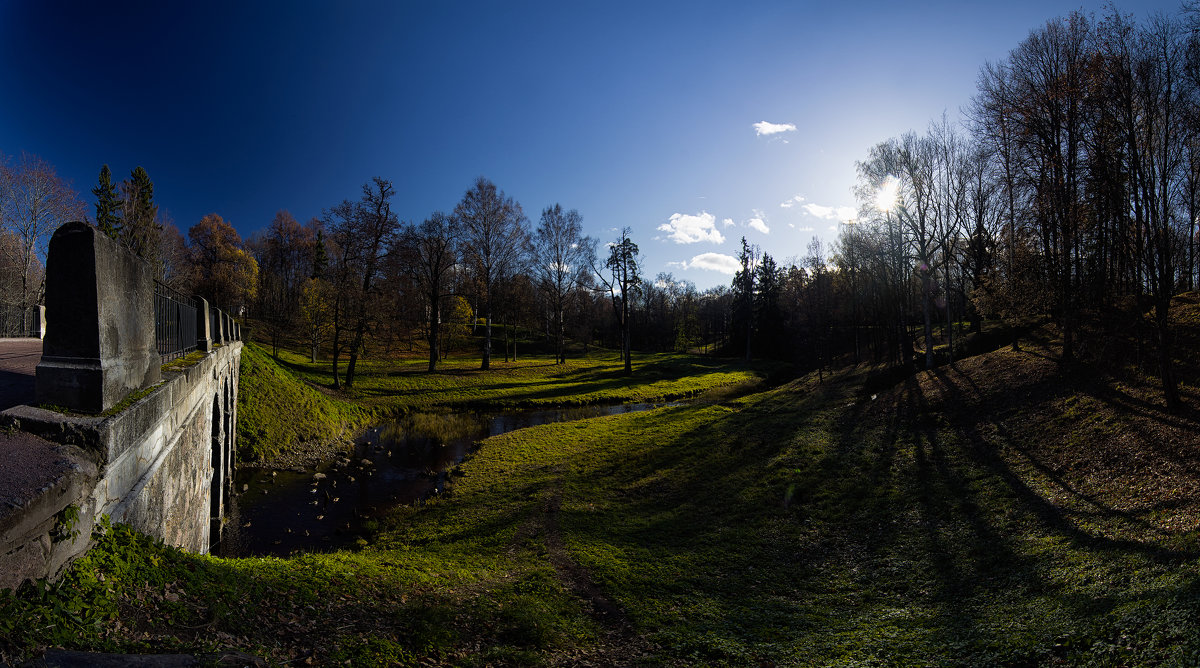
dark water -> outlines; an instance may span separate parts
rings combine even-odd
[[[323,552],[355,545],[376,518],[397,506],[417,502],[444,490],[451,470],[487,437],[541,424],[640,411],[676,404],[632,404],[500,413],[412,414],[397,422],[370,429],[357,440],[352,454],[305,472],[249,470],[236,473],[236,490],[217,554],[228,557],[275,555],[286,556],[298,551]]]

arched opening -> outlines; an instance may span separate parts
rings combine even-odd
[[[211,445],[212,477],[210,487],[210,542],[209,551],[219,544],[221,535],[222,497],[224,472],[222,464],[224,451],[223,445],[221,401],[218,395],[214,394],[211,419]]]
[[[234,487],[234,435],[235,424],[234,408],[230,380],[227,375],[223,383],[224,387],[225,410],[223,414],[224,436],[223,443],[225,468],[224,475],[228,497],[232,495]]]

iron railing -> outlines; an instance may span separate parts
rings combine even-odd
[[[155,280],[154,309],[156,347],[163,363],[182,357],[197,349],[197,306],[193,299]]]
[[[41,318],[39,306],[34,306],[23,308],[11,305],[0,305],[0,337],[7,338],[37,338],[41,336]]]

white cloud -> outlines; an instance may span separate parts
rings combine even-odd
[[[731,227],[735,225],[735,223],[732,218],[725,218],[722,222],[724,227]]]
[[[819,218],[841,221],[855,219],[858,211],[853,207],[844,206],[838,207],[831,207],[810,203],[802,206],[809,214]]]
[[[765,136],[777,134],[785,132],[794,131],[797,129],[795,125],[790,123],[780,124],[772,123],[765,121],[761,121],[753,124],[753,126],[758,136]]]
[[[737,259],[726,254],[708,252],[693,257],[690,261],[678,263],[668,263],[669,266],[679,266],[685,269],[701,269],[715,271],[730,275],[735,274],[741,267]]]
[[[801,195],[797,195],[792,198],[781,203],[780,206],[782,208],[791,208],[795,205],[805,201],[805,197]]]
[[[695,215],[689,215],[678,213],[673,214],[667,223],[661,225],[656,229],[669,233],[668,238],[680,244],[688,244],[707,241],[717,244],[723,243],[726,238],[715,228],[715,216],[706,212]]]
[[[799,230],[797,231],[804,232],[814,232],[816,231],[814,227],[802,227],[797,229]]]
[[[769,234],[770,230],[765,221],[765,214],[761,210],[755,209],[753,211],[753,217],[746,221],[747,226],[764,234]]]

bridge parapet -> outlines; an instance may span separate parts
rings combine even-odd
[[[223,512],[232,489],[238,376],[242,344],[234,320],[196,297],[195,348],[208,353],[198,360],[189,357],[186,365],[162,366],[163,359],[178,352],[159,350],[165,337],[156,335],[153,278],[146,263],[85,223],[69,223],[54,233],[47,263],[47,325],[43,359],[36,372],[36,406],[19,406],[0,413],[0,424],[21,430],[16,436],[0,432],[0,454],[19,463],[18,475],[0,476],[0,588],[13,587],[30,578],[56,577],[65,565],[88,548],[93,526],[103,514],[184,549],[206,553],[219,539]],[[173,336],[191,348],[190,336]]]
[[[160,358],[156,347],[153,303],[154,281],[150,265],[92,226],[79,221],[61,226],[51,238],[47,262],[46,285],[47,330],[43,343],[43,356],[36,373],[36,402],[84,412],[104,412],[121,401],[127,394],[149,387],[160,380]]]

